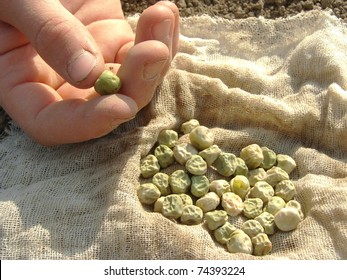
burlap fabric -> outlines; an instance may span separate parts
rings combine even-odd
[[[229,21],[204,16],[183,19],[181,47],[171,69],[150,105],[141,111],[136,118],[104,138],[80,144],[49,148],[40,147],[13,125],[9,136],[0,142],[0,259],[246,259],[261,258],[240,254],[229,254],[224,246],[218,245],[204,225],[188,226],[177,224],[141,205],[136,194],[140,176],[139,161],[154,145],[159,131],[165,128],[179,129],[181,122],[196,117],[202,124],[212,128],[216,136],[216,143],[223,149],[238,155],[241,148],[252,143],[267,146],[277,152],[290,155],[297,161],[297,168],[291,175],[297,188],[297,200],[302,204],[305,218],[296,231],[272,235],[273,251],[266,259],[347,259],[347,91],[347,29],[339,20],[327,13],[316,11],[281,20],[252,19]],[[133,17],[128,20],[134,27],[138,17]]]

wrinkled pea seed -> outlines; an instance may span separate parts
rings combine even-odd
[[[204,175],[201,175],[197,176],[192,176],[191,179],[191,193],[196,197],[201,197],[207,193],[208,193],[210,186],[210,184],[208,178]]]
[[[228,177],[234,174],[234,173],[236,169],[236,157],[234,154],[225,152],[221,152],[218,157],[214,162],[213,165],[218,173],[223,176]]]
[[[269,183],[271,186],[275,187],[275,185],[284,180],[289,180],[289,175],[284,170],[279,167],[275,166],[273,166],[273,167],[266,171],[266,176],[265,181]]]
[[[285,207],[286,203],[282,198],[277,196],[274,196],[270,198],[268,202],[264,208],[264,211],[271,213],[273,215],[274,215],[281,209]]]
[[[182,215],[183,209],[183,203],[180,195],[174,194],[170,194],[164,198],[162,208],[162,213],[165,217],[170,218],[177,219]]]
[[[291,157],[287,155],[279,154],[277,156],[277,166],[284,170],[285,171],[289,174],[296,168],[296,164],[295,160]]]
[[[268,202],[270,198],[274,196],[274,190],[272,186],[266,182],[264,181],[257,181],[254,186],[250,191],[250,196],[254,198],[260,198],[264,203]]]
[[[252,144],[243,148],[240,153],[240,158],[242,158],[245,162],[249,169],[254,169],[260,166],[264,159],[262,150],[258,144]]]
[[[151,177],[158,172],[159,172],[160,168],[160,165],[157,158],[153,155],[149,154],[151,155],[148,155],[144,158],[142,160],[140,166],[141,174],[144,178],[148,178]]]
[[[203,211],[198,207],[194,205],[186,205],[183,209],[180,219],[183,224],[190,225],[195,225],[201,223],[203,218]]]
[[[200,125],[199,121],[195,119],[192,119],[188,121],[183,123],[181,126],[181,130],[184,134],[188,134],[189,133],[196,127],[200,126]]]
[[[293,199],[296,194],[296,189],[292,181],[288,180],[284,180],[280,182],[275,186],[275,195],[280,197],[284,199],[287,202]]]
[[[159,133],[158,138],[157,140],[160,145],[165,145],[169,147],[169,148],[173,148],[176,144],[178,140],[178,134],[176,131],[169,129],[164,129]]]
[[[162,196],[160,197],[155,201],[154,206],[154,212],[162,213],[163,203],[163,202],[165,198],[165,196]]]
[[[209,167],[210,166],[213,164],[213,163],[218,157],[221,152],[221,149],[215,144],[199,152],[199,155],[205,160]]]
[[[263,233],[259,233],[259,234],[253,237],[252,238],[253,250],[253,254],[256,256],[262,256],[266,255],[270,253],[272,249],[272,244],[267,234]]]
[[[172,193],[179,194],[183,193],[187,193],[191,184],[191,180],[188,174],[183,170],[175,170],[169,177],[169,184],[171,188]]]
[[[220,199],[218,195],[217,194],[213,192],[210,192],[201,197],[196,201],[196,206],[200,207],[203,211],[204,212],[206,212],[211,211],[216,209],[220,203]]]
[[[157,159],[161,167],[161,168],[165,168],[169,166],[175,162],[174,154],[172,150],[172,149],[165,145],[161,144],[154,150],[154,154]]]
[[[215,230],[214,231],[214,236],[219,243],[222,244],[226,244],[229,239],[230,239],[232,234],[236,229],[236,227],[228,222],[226,222],[226,223]]]
[[[262,213],[263,209],[263,201],[259,198],[249,198],[244,201],[243,214],[248,218],[254,218],[258,216]]]
[[[261,224],[264,229],[264,232],[269,235],[270,235],[274,234],[276,230],[276,226],[274,220],[274,215],[271,215],[273,214],[267,212],[263,212],[258,216],[254,218],[257,221]]]
[[[189,137],[192,144],[194,146],[198,149],[201,150],[203,150],[210,147],[213,144],[214,140],[214,136],[212,132],[209,128],[200,125],[196,127],[190,132]]]
[[[232,192],[227,192],[222,195],[222,206],[225,211],[231,216],[234,217],[238,215],[242,212],[244,205],[241,197]]]
[[[249,170],[245,162],[242,158],[238,157],[235,159],[235,163],[236,167],[235,170],[234,175],[240,175],[247,176],[249,171]]]
[[[157,172],[152,178],[152,183],[156,185],[162,195],[167,195],[171,193],[171,190],[169,184],[169,175],[165,174],[167,173]]]
[[[227,181],[222,179],[217,179],[219,180],[213,180],[210,184],[210,191],[215,192],[220,198],[224,193],[232,191],[231,190],[230,187],[230,185]]]
[[[150,183],[145,183],[141,185],[140,186],[137,191],[137,194],[141,203],[146,204],[153,204],[160,196],[160,192],[159,190],[154,184]]]
[[[196,155],[198,154],[198,150],[193,146],[189,143],[181,143],[177,145],[173,148],[174,156],[175,160],[182,165],[184,165],[187,161],[189,159],[194,155]]]
[[[241,229],[242,230],[249,236],[252,238],[253,237],[259,234],[264,232],[264,229],[260,223],[260,222],[257,221],[253,219],[251,219],[246,221],[242,224]]]
[[[266,170],[269,169],[276,164],[277,157],[275,152],[267,147],[261,147],[262,152],[263,154],[263,158],[264,158],[262,163],[261,163],[260,167],[266,169]]]
[[[216,210],[208,212],[205,215],[205,219],[208,227],[210,230],[214,230],[218,228],[226,223],[228,219],[228,215],[227,215],[226,211],[222,210]]]
[[[119,77],[111,71],[110,70],[106,70],[102,72],[102,73],[96,81],[94,85],[94,87],[95,91],[101,95],[105,95],[114,94],[118,92],[120,90],[121,86],[121,81]]]
[[[236,175],[230,182],[231,190],[236,194],[242,198],[244,200],[250,189],[250,185],[248,180],[247,177],[246,177],[242,175]]]
[[[230,238],[227,242],[227,248],[229,252],[234,253],[239,253],[252,254],[253,250],[253,247],[251,239],[248,235],[241,230],[237,228],[232,234]]]
[[[179,194],[182,200],[183,205],[184,207],[189,205],[193,205],[193,203],[192,198],[188,195],[184,193],[180,194]]]
[[[262,168],[256,168],[258,169],[249,170],[248,175],[248,179],[250,183],[251,186],[254,186],[256,182],[260,181],[264,181],[267,175],[265,170]]]
[[[201,156],[197,155],[193,155],[190,159],[188,159],[185,166],[189,173],[193,175],[203,175],[206,173],[207,169],[207,164]]]

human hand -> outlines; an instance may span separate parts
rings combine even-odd
[[[150,102],[157,86],[167,71],[178,47],[179,25],[179,13],[177,7],[169,1],[159,2],[145,10],[139,19],[135,36],[124,18],[119,0],[44,0],[36,1],[18,0],[14,1],[0,0],[0,105],[25,132],[42,145],[54,145],[80,142],[106,135],[120,124],[134,117],[138,111]],[[122,79],[122,87],[119,94],[100,96],[93,89],[94,83],[103,70],[110,68]]]

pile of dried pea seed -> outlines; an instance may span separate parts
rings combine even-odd
[[[229,252],[234,253],[240,252],[260,256],[270,253],[272,249],[272,244],[268,236],[273,234],[278,230],[285,232],[295,230],[304,217],[299,202],[295,200],[296,190],[293,183],[289,178],[289,174],[297,167],[294,159],[287,155],[277,154],[269,148],[253,144],[247,146],[242,149],[238,157],[232,153],[221,150],[214,142],[214,135],[210,129],[199,124],[198,120],[192,119],[182,124],[181,129],[184,135],[180,137],[189,137],[189,141],[180,141],[179,134],[175,131],[170,129],[162,130],[159,134],[154,152],[141,159],[140,168],[142,177],[152,181],[140,184],[137,191],[138,197],[141,203],[153,206],[154,211],[161,213],[166,217],[187,225],[195,225],[205,222],[217,242],[226,245]],[[241,215],[247,219],[239,229],[228,221],[229,217],[235,217]],[[210,181],[206,175],[208,168],[215,170],[222,178]],[[182,168],[174,171],[170,174],[165,173],[164,169],[175,163],[182,164]]]

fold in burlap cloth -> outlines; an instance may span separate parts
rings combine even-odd
[[[136,195],[136,189],[139,184],[139,161],[152,147],[160,130],[167,128],[179,129],[181,122],[197,117],[200,123],[213,129],[217,144],[223,149],[238,155],[242,147],[254,143],[271,148],[276,152],[290,155],[297,161],[297,169],[290,175],[297,188],[297,200],[302,204],[305,218],[297,230],[289,233],[279,232],[272,236],[273,252],[266,259],[347,259],[347,92],[347,29],[340,21],[327,13],[316,11],[281,20],[252,19],[229,21],[204,16],[184,19],[182,23],[181,47],[171,69],[150,105],[141,111],[136,118],[104,138],[80,144],[51,148],[40,147],[13,125],[11,135],[0,142],[0,259],[252,259],[258,257],[228,253],[225,246],[218,245],[203,225],[189,226],[177,224],[142,206]],[[129,21],[134,27],[138,17],[131,17]]]

